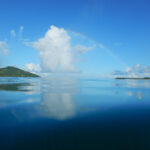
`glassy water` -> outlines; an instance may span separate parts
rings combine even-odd
[[[150,80],[107,80],[84,78],[76,78],[68,77],[60,78],[50,77],[48,78],[0,78],[0,149],[3,150],[88,150],[86,149],[93,150],[141,150],[150,149]]]

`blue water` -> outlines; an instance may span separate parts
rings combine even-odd
[[[0,150],[143,150],[150,149],[150,80],[118,80],[112,79],[106,80],[90,78],[61,77],[49,77],[47,78],[0,78]]]

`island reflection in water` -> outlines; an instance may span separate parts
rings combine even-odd
[[[41,141],[45,145],[45,149],[49,149],[52,145],[57,149],[61,149],[57,144],[57,142],[66,149],[68,148],[66,141],[60,142],[64,137],[69,136],[71,141],[69,145],[78,145],[77,149],[84,149],[84,147],[91,149],[93,146],[89,143],[92,141],[95,145],[94,148],[106,148],[104,149],[115,147],[123,149],[121,145],[116,142],[118,139],[124,146],[124,148],[130,149],[130,147],[136,147],[137,141],[141,144],[140,146],[144,145],[143,140],[139,137],[150,137],[150,133],[148,132],[150,123],[149,119],[150,111],[150,80],[108,80],[84,78],[66,77],[57,78],[55,77],[49,77],[47,78],[0,78],[0,122],[1,120],[0,131],[7,140],[9,135],[11,137],[9,140],[10,144],[4,149],[8,149],[12,146],[19,149],[23,142],[21,139],[23,139],[25,144],[25,148],[29,148],[27,146],[38,149],[43,149],[39,146]],[[53,143],[45,142],[45,137],[47,141],[54,139]],[[36,135],[43,137],[38,142]],[[140,138],[138,139],[132,140],[135,135]],[[31,141],[35,138],[35,146]],[[128,137],[128,144],[124,141]],[[108,141],[110,147],[105,145]],[[140,129],[141,127],[146,129],[146,131]],[[63,137],[59,137],[60,131]],[[76,144],[72,144],[77,140],[79,140]],[[19,143],[18,147],[13,143]],[[11,130],[6,135],[5,132]],[[18,141],[17,136],[21,137]],[[85,140],[88,144],[85,146]],[[0,143],[4,143],[2,139]],[[150,146],[147,144],[146,148]],[[130,141],[134,140],[131,144]],[[56,132],[56,127],[58,128]],[[123,132],[126,131],[126,134]],[[98,140],[101,139],[101,142]]]
[[[17,107],[15,107],[15,106],[19,104],[18,108],[23,106],[24,112],[26,119],[29,117],[41,117],[52,118],[56,119],[61,120],[67,119],[73,117],[75,114],[75,105],[73,99],[74,94],[78,91],[77,85],[78,87],[76,80],[71,78],[62,78],[64,79],[53,78],[35,79],[29,78],[27,79],[25,78],[20,81],[22,83],[18,83],[18,79],[12,78],[11,80],[7,80],[10,78],[5,78],[5,81],[4,78],[2,83],[1,81],[0,87],[1,95],[2,93],[0,104],[0,108],[5,107],[14,107],[14,112],[16,110],[17,112]],[[27,114],[30,112],[30,116],[26,116],[26,112]],[[16,113],[19,117],[20,111]],[[31,105],[31,107],[29,106],[27,105]]]

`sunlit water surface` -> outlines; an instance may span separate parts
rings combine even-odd
[[[0,149],[3,150],[88,150],[86,149],[95,150],[123,150],[121,149],[130,150],[141,150],[150,149],[150,80],[108,80],[84,78],[67,77],[61,78],[50,77],[48,78],[0,78]]]

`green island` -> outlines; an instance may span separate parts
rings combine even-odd
[[[10,66],[4,68],[0,68],[0,77],[38,77],[40,76],[33,73],[28,72],[18,68]]]
[[[117,77],[114,79],[127,79],[140,80],[150,80],[150,77],[138,78],[125,77]]]

